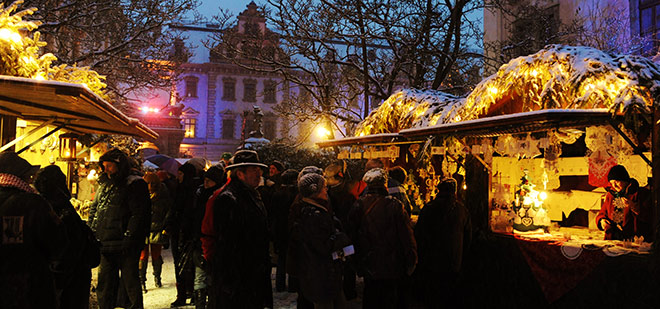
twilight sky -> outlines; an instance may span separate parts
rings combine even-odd
[[[197,10],[205,17],[210,20],[213,15],[217,14],[219,7],[226,8],[235,16],[247,8],[245,7],[253,0],[202,0],[200,5]],[[257,0],[254,2],[258,4],[262,2]]]

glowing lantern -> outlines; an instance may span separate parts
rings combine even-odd
[[[59,144],[59,154],[60,160],[69,161],[76,161],[77,152],[76,148],[77,142],[77,135],[72,133],[66,133],[59,136],[60,143]]]

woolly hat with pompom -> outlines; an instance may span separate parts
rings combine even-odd
[[[325,185],[325,178],[318,174],[314,173],[310,173],[302,176],[298,181],[298,187],[300,194],[304,197],[311,197],[317,194],[322,191],[322,190]]]

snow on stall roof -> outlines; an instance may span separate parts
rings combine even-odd
[[[392,95],[359,124],[356,136],[380,133],[391,133],[410,128],[417,128],[481,118],[496,104],[519,104],[513,112],[525,112],[546,109],[607,109],[613,113],[623,113],[637,109],[649,114],[655,96],[660,95],[660,67],[651,60],[642,56],[609,54],[594,48],[579,46],[549,45],[535,54],[516,58],[500,67],[497,73],[488,77],[478,84],[466,99],[438,91],[428,90],[404,89]]]
[[[479,118],[494,104],[513,99],[522,102],[522,111],[553,108],[574,109],[606,108],[613,112],[623,112],[633,106],[638,106],[648,113],[654,97],[660,90],[660,68],[649,59],[641,56],[609,54],[593,48],[558,45],[549,45],[535,54],[516,58],[501,67],[498,72],[479,83],[467,98],[465,106],[460,113],[463,120]]]
[[[404,89],[392,95],[380,105],[377,109],[373,110],[367,118],[359,124],[356,132],[356,136],[370,135],[381,133],[394,133],[406,128],[415,127],[423,127],[440,123],[446,123],[452,121],[460,107],[464,104],[465,98],[458,97],[444,92],[432,90]]]

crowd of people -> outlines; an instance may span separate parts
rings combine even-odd
[[[255,151],[243,150],[223,155],[223,161],[206,169],[189,162],[179,166],[177,176],[162,170],[142,172],[139,163],[120,150],[113,149],[100,156],[98,184],[87,222],[82,221],[71,204],[66,177],[55,164],[39,169],[12,152],[0,152],[0,211],[3,233],[0,253],[0,308],[88,308],[92,268],[99,267],[96,291],[100,308],[143,308],[143,297],[149,293],[147,272],[150,256],[153,273],[153,287],[162,287],[163,249],[171,249],[174,260],[176,293],[172,307],[194,304],[196,308],[273,308],[273,291],[297,293],[297,308],[347,308],[349,301],[361,294],[363,308],[437,307],[441,304],[456,304],[455,287],[464,253],[471,242],[470,216],[458,198],[456,181],[448,177],[439,182],[437,197],[422,209],[415,226],[410,216],[417,208],[408,196],[404,187],[407,172],[399,167],[385,168],[380,160],[368,160],[362,176],[351,179],[340,162],[323,167],[307,166],[298,172],[277,161],[261,161]],[[358,294],[357,276],[364,279],[363,292]],[[273,267],[275,273],[274,288],[271,282]]]

